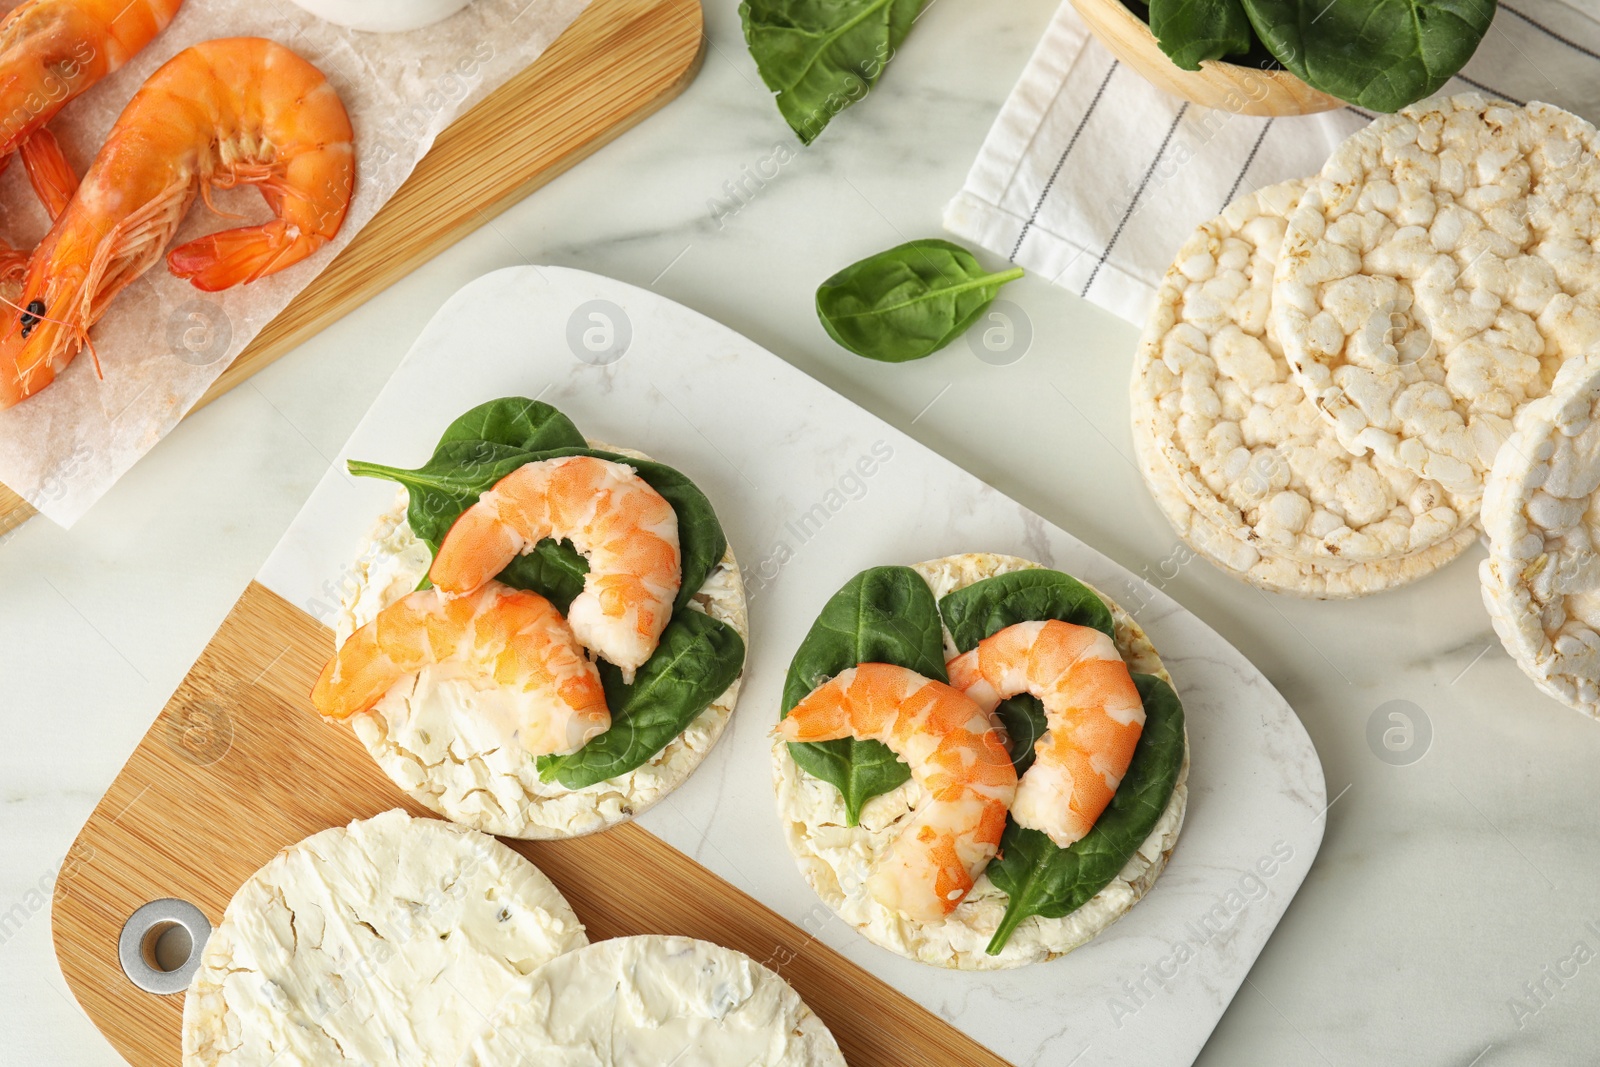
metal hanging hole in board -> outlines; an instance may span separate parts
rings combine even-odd
[[[212,929],[210,922],[196,906],[178,898],[165,898],[142,905],[126,921],[119,937],[119,960],[126,975],[137,987],[151,993],[167,995],[184,991],[199,967],[203,951]]]

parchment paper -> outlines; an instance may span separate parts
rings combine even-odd
[[[127,101],[159,65],[193,43],[226,36],[262,36],[286,45],[317,66],[339,91],[356,130],[357,180],[351,210],[336,240],[310,259],[274,276],[221,293],[204,294],[158,265],[123,292],[91,334],[105,377],[99,380],[87,349],[45,390],[0,415],[0,480],[58,524],[71,525],[129,468],[171,429],[254,336],[326,266],[398,188],[446,125],[537,58],[584,9],[589,0],[477,0],[443,23],[402,34],[357,33],[321,20],[285,0],[188,0],[171,25],[128,65],[67,106],[51,125],[78,174],[85,171]],[[0,234],[17,247],[33,248],[49,228],[19,162],[0,176]],[[173,244],[242,223],[217,217],[197,200]],[[263,221],[269,213],[253,190],[217,196],[218,207]]]

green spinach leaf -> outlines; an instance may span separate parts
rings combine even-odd
[[[1109,804],[1087,836],[1065,849],[1059,848],[1041,831],[1021,828],[1008,819],[999,855],[986,870],[992,882],[1009,896],[1006,910],[986,952],[998,955],[1018,925],[1032,915],[1059,919],[1083,905],[1112,880],[1155,827],[1170,798],[1182,766],[1184,751],[1184,712],[1172,687],[1153,675],[1133,675],[1145,705],[1146,721],[1128,770]]]
[[[1330,3],[1325,0],[1243,0],[1243,7],[1257,35],[1283,66],[1314,88],[1361,108],[1390,113],[1436,92],[1466,64],[1487,32],[1496,11],[1496,0],[1364,0],[1354,3]]]
[[[407,520],[413,532],[435,552],[451,524],[488,487],[526,462],[525,453],[586,445],[585,439],[568,417],[549,404],[523,397],[504,397],[479,405],[456,419],[446,428],[428,463],[414,470],[350,460],[348,467],[352,475],[393,479],[408,490]]]
[[[764,83],[775,93],[780,113],[804,144],[811,144],[836,114],[865,96],[876,85],[890,59],[903,42],[927,0],[743,0],[739,9],[744,36]]]
[[[1007,744],[1016,773],[1019,778],[1032,766],[1036,758],[1035,743],[1049,727],[1042,702],[1030,695],[1022,694],[1002,701],[996,708],[996,714],[1007,731]]]
[[[1162,49],[1178,67],[1191,71],[1199,70],[1201,61],[1248,53],[1254,40],[1251,25],[1240,0],[1151,0],[1149,7],[1149,25]]]
[[[440,445],[461,441],[486,441],[534,451],[571,447],[584,447],[587,442],[574,423],[563,413],[549,404],[523,397],[503,397],[477,406],[453,421],[441,436]]]
[[[665,630],[657,650],[636,675],[631,685],[623,683],[620,670],[602,660],[599,669],[613,725],[574,754],[537,757],[537,767],[542,782],[557,782],[570,789],[579,789],[620,776],[646,763],[688,727],[739,675],[745,663],[745,643],[732,627],[701,612],[689,609],[678,613]]]
[[[933,679],[947,681],[938,608],[927,582],[909,567],[873,567],[857,575],[828,601],[793,658],[783,688],[781,718],[814,689],[840,672],[866,662],[883,662],[907,668]],[[910,778],[909,768],[881,742],[847,738],[833,741],[790,744],[789,751],[801,769],[838,787],[845,801],[848,826],[857,826],[863,805],[873,797],[888,792]]]
[[[837,343],[859,356],[886,362],[901,362],[924,358],[966,332],[986,310],[1004,284],[1023,275],[1021,267],[987,274],[968,250],[942,239],[926,239],[909,242],[859,261],[826,280],[816,293],[816,309],[824,328]]]
[[[538,592],[548,600],[564,615],[568,614],[572,601],[582,592],[589,567],[586,559],[567,542],[558,542],[549,538],[539,541],[532,550],[517,557],[497,576],[497,580],[516,588]]]
[[[940,612],[956,646],[962,652],[969,651],[982,640],[1015,623],[1055,619],[1094,628],[1114,638],[1114,622],[1110,609],[1090,588],[1068,575],[1051,569],[1033,568],[994,576],[953,591],[940,600]]]
[[[529,461],[532,453],[520,447],[482,440],[457,440],[440,443],[429,462],[413,470],[353,460],[346,465],[352,475],[387,479],[401,484],[408,492],[407,520],[413,532],[435,552],[454,520],[488,488]]]

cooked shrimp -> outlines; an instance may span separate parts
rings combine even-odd
[[[458,669],[464,677],[527,695],[528,700],[516,736],[524,749],[534,755],[571,753],[610,727],[610,716],[596,668],[584,653],[559,613],[544,597],[491,581],[467,596],[448,598],[435,589],[416,590],[382,610],[374,620],[356,631],[326,665],[312,692],[312,703],[325,718],[340,719],[371,710],[398,681],[433,666]]]
[[[930,794],[870,873],[867,887],[875,900],[913,920],[926,921],[944,918],[962,901],[998,848],[1018,781],[995,717],[954,688],[898,666],[868,662],[840,673],[797,704],[775,730],[778,735],[791,742],[823,741],[849,737],[882,741],[909,765],[913,778]]]
[[[668,502],[628,465],[588,456],[571,456],[528,463],[505,477],[458,518],[445,537],[429,574],[434,585],[448,593],[465,593],[502,571],[518,554],[530,551],[544,538],[569,541],[590,563],[583,591],[571,603],[567,617],[580,642],[623,670],[627,679],[650,658],[669,619],[682,582],[677,516]]]
[[[0,158],[20,150],[30,178],[53,219],[58,218],[75,189],[78,180],[63,158],[53,136],[44,128],[64,105],[125,64],[168,25],[183,0],[26,0],[0,20]]]
[[[1110,637],[1092,628],[1055,620],[1014,624],[999,631],[948,664],[951,683],[991,713],[1003,699],[1027,692],[1043,702],[1048,727],[1035,744],[1036,760],[1021,778],[1011,813],[1018,826],[1041,830],[1063,848],[1085,836],[1109,803],[1129,765],[1145,721],[1142,701],[1127,667]]]
[[[197,194],[243,185],[257,185],[274,216],[273,221],[214,233],[178,247],[168,258],[171,271],[208,292],[259,279],[305,259],[332,239],[343,223],[354,185],[353,132],[339,95],[317,69],[279,44],[251,37],[208,41],[181,52],[153,74],[125,108],[70,202],[31,257],[21,295],[0,331],[0,407],[8,407],[46,387],[88,341],[88,329],[102,317],[115,296],[159,259]]]

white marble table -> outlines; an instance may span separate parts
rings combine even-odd
[[[1130,464],[1124,387],[1136,331],[1074,297],[1027,278],[1007,291],[1034,327],[1032,350],[1012,366],[986,365],[962,344],[916,365],[883,366],[856,359],[828,341],[810,310],[816,282],[860,255],[914,236],[931,235],[1056,0],[940,1],[928,11],[879,90],[807,152],[797,152],[744,52],[732,0],[710,0],[706,69],[679,102],[180,427],[70,533],[32,522],[0,548],[0,648],[4,648],[0,767],[0,1064],[117,1064],[117,1057],[72,1002],[52,955],[45,887],[89,811],[434,310],[463,283],[490,269],[526,262],[564,263],[646,286],[732,326],[1163,588],[1251,656],[1299,711],[1323,759],[1332,804],[1319,860],[1199,1061],[1203,1065],[1549,1064],[1591,1061],[1600,1002],[1600,959],[1575,962],[1576,943],[1600,953],[1600,842],[1593,830],[1600,799],[1600,728],[1538,695],[1500,650],[1478,601],[1474,570],[1480,551],[1417,587],[1350,605],[1309,604],[1264,597],[1196,561],[1176,567],[1173,540]],[[1380,708],[1427,716],[1432,730],[1422,759],[1399,766],[1368,741],[1368,723]],[[790,157],[735,213],[723,184]]]

